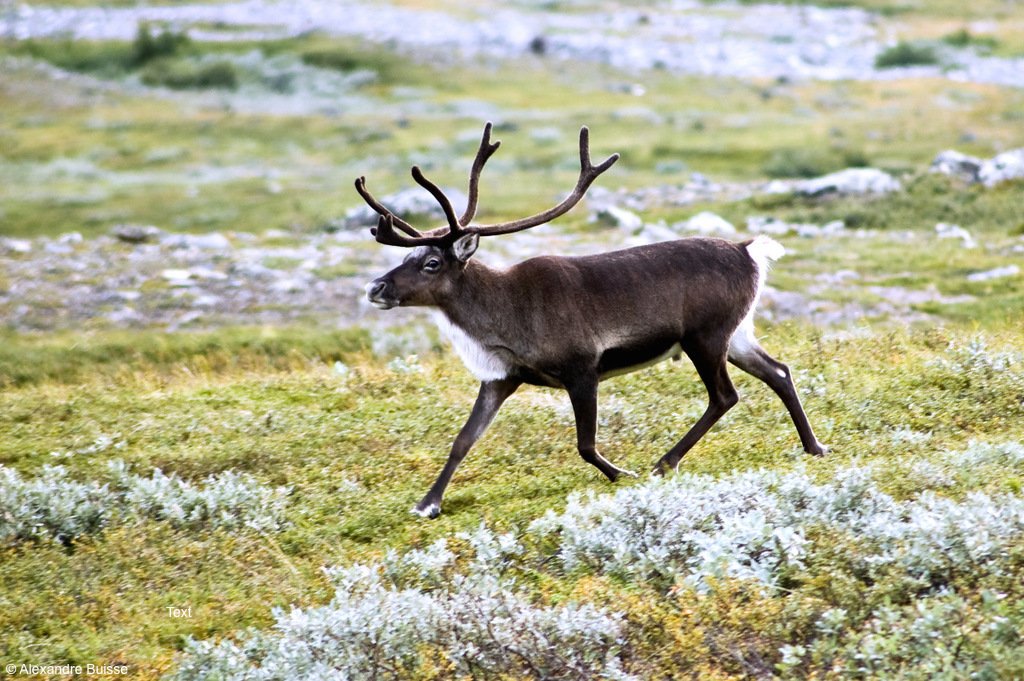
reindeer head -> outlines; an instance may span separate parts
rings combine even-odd
[[[546,223],[566,213],[579,202],[595,179],[618,161],[619,155],[614,154],[595,167],[590,161],[589,132],[585,126],[581,128],[579,142],[581,169],[577,183],[571,194],[554,207],[535,215],[508,222],[486,225],[470,225],[476,212],[480,174],[486,162],[499,146],[501,142],[490,142],[492,123],[487,123],[469,178],[469,193],[466,211],[458,218],[449,199],[440,188],[425,177],[417,165],[412,168],[412,177],[438,200],[446,218],[448,225],[422,233],[378,202],[365,188],[365,177],[358,178],[355,183],[356,190],[373,210],[379,214],[378,225],[370,230],[380,244],[414,248],[399,267],[367,284],[366,290],[369,301],[383,310],[397,306],[434,306],[455,286],[478,245],[480,236],[491,236],[519,231]]]

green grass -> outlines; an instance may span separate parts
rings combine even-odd
[[[343,378],[324,363],[339,355],[322,338],[304,345],[298,335],[267,342],[213,343],[213,338],[142,334],[122,371],[110,372],[111,358],[127,352],[115,337],[85,353],[78,338],[51,339],[42,348],[23,341],[7,353],[22,356],[35,379],[7,388],[0,399],[0,417],[8,426],[0,445],[0,462],[28,474],[58,455],[74,476],[93,479],[105,460],[121,458],[143,472],[152,465],[193,480],[226,469],[245,470],[267,484],[293,486],[288,529],[277,535],[172,529],[155,523],[111,529],[80,541],[69,549],[32,542],[6,549],[0,593],[5,594],[3,659],[126,662],[138,678],[150,678],[168,667],[184,636],[209,637],[268,624],[272,606],[311,605],[329,598],[319,567],[379,555],[388,547],[407,548],[477,526],[483,518],[498,528],[521,528],[575,491],[613,489],[577,457],[565,396],[541,389],[525,389],[511,400],[455,478],[440,519],[427,523],[406,513],[436,475],[449,445],[471,406],[474,382],[449,356],[424,358],[420,373],[397,373],[365,355],[345,355],[352,372]],[[775,395],[744,375],[735,379],[745,400],[683,461],[684,470],[714,474],[759,467],[787,469],[801,462],[823,472],[853,461],[883,461],[904,452],[886,433],[904,427],[929,434],[927,449],[956,448],[975,438],[1000,441],[1024,438],[1024,406],[1008,384],[965,382],[940,366],[950,344],[966,345],[972,333],[942,329],[841,339],[806,328],[783,326],[764,331],[764,345],[791,365],[818,433],[835,451],[823,460],[807,460]],[[691,367],[673,362],[603,384],[601,445],[607,456],[622,466],[645,471],[697,417],[706,397]],[[1024,341],[1018,328],[986,332],[990,352],[1012,350]],[[189,621],[166,617],[168,605],[191,605],[197,615]],[[104,436],[120,445],[80,455]],[[73,367],[55,374],[50,361],[73,361]]]
[[[242,328],[197,333],[142,334],[125,331],[115,332],[42,334],[36,335],[5,332],[0,337],[0,389],[49,382],[73,384],[88,376],[126,377],[138,371],[155,371],[186,374],[240,370],[285,370],[304,366],[310,362],[333,363],[365,349],[369,346],[368,334],[362,330],[318,331],[302,328]]]

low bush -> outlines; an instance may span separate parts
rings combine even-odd
[[[223,89],[232,90],[238,88],[239,74],[234,64],[225,60],[207,62],[187,60],[172,60],[162,59],[153,62],[141,71],[141,82],[154,87],[167,87],[173,89]]]
[[[723,476],[687,475],[645,483],[608,495],[573,495],[562,513],[550,512],[532,525],[525,541],[486,529],[457,535],[457,551],[444,538],[423,549],[389,553],[376,563],[326,569],[337,590],[327,606],[275,611],[275,628],[221,641],[189,641],[173,679],[269,679],[346,674],[351,678],[493,678],[616,679],[665,678],[684,673],[719,678],[749,676],[876,678],[895,674],[909,678],[961,677],[973,670],[989,670],[979,678],[1012,677],[1024,668],[1018,632],[1024,610],[996,586],[1019,584],[1024,497],[977,491],[986,478],[1024,466],[1024,446],[1014,443],[976,445],[935,458],[913,457],[890,467],[847,465],[820,482],[807,472],[752,471]],[[556,603],[530,586],[558,576],[576,580],[581,598],[559,598]],[[902,501],[882,489],[891,476],[916,481],[917,493]],[[940,496],[935,490],[973,488],[962,500]],[[918,474],[927,467],[944,467],[942,476]]]
[[[65,70],[95,74],[105,77],[117,77],[144,66],[156,60],[178,56],[191,44],[187,34],[164,28],[155,34],[148,24],[140,24],[135,38],[132,42],[114,41],[50,40],[43,39],[22,41],[13,46],[14,52],[45,61]]]
[[[901,41],[895,45],[884,50],[875,57],[875,67],[880,69],[939,64],[939,58],[934,48],[928,45]]]
[[[871,164],[868,159],[861,151],[851,150],[819,149],[782,149],[773,153],[762,169],[767,176],[774,178],[808,178],[817,177],[849,167],[865,167]]]
[[[999,45],[999,41],[995,38],[991,36],[979,36],[972,34],[967,28],[962,28],[942,37],[942,42],[951,46],[961,48],[974,46],[986,50],[991,50],[995,48]]]
[[[35,479],[24,479],[15,471],[0,465],[0,545],[35,539],[51,538],[70,545],[76,537],[100,531],[109,524],[150,519],[185,528],[232,528],[245,527],[261,531],[275,530],[282,526],[285,503],[289,491],[285,488],[271,488],[260,485],[250,476],[229,471],[208,477],[199,486],[156,469],[149,478],[129,473],[123,462],[115,461],[109,466],[113,479],[110,483],[80,482],[70,479],[63,466],[44,466]]]
[[[170,30],[166,28],[155,34],[152,33],[149,25],[141,22],[132,45],[131,62],[132,67],[140,67],[153,61],[178,55],[191,41],[187,34]]]
[[[76,72],[90,73],[105,77],[118,77],[129,71],[133,64],[134,52],[130,44],[122,42],[106,42],[67,40],[39,40],[31,39],[17,43],[11,48],[13,52],[47,62],[59,68]]]
[[[393,53],[358,45],[333,44],[306,48],[300,51],[300,59],[305,65],[348,73],[356,71],[370,71],[377,74],[381,81],[388,83],[402,82],[406,77],[405,73],[409,67],[399,56]]]
[[[459,537],[471,545],[468,560],[459,561],[443,539],[424,550],[400,554],[392,552],[381,563],[326,570],[336,589],[332,601],[321,608],[277,610],[272,633],[249,632],[238,642],[189,641],[181,665],[170,678],[179,681],[211,678],[232,679],[343,678],[420,679],[474,678],[613,679],[624,681],[637,678],[623,672],[616,653],[623,633],[621,617],[591,605],[571,602],[550,605],[539,602],[503,571],[522,549],[510,535],[498,536],[484,528]]]

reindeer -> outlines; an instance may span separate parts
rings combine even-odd
[[[380,218],[371,232],[379,243],[412,249],[399,266],[366,285],[368,300],[384,311],[397,306],[424,306],[436,310],[436,320],[467,367],[482,383],[470,416],[456,438],[438,479],[411,512],[433,518],[440,513],[443,494],[459,464],[489,425],[504,401],[524,384],[564,389],[568,393],[575,416],[578,453],[611,481],[631,473],[610,463],[596,448],[599,382],[686,353],[708,391],[709,403],[700,419],[653,467],[657,476],[676,469],[681,459],[739,399],[727,371],[727,361],[766,383],[783,400],[806,452],[822,456],[828,449],[818,441],[803,410],[788,367],[765,353],[754,336],[753,315],[770,263],[785,253],[782,245],[764,236],[738,243],[716,238],[692,237],[583,257],[545,256],[531,258],[500,271],[473,260],[480,238],[508,234],[544,224],[566,213],[579,202],[595,179],[619,160],[616,153],[596,165],[591,164],[588,128],[582,127],[579,138],[580,174],[574,190],[557,205],[536,215],[498,224],[474,225],[481,170],[501,143],[491,141],[491,123],[487,124],[470,173],[467,207],[458,217],[449,198],[415,166],[411,176],[438,200],[448,225],[423,233],[391,212],[367,191],[364,176],[355,181],[356,190]]]

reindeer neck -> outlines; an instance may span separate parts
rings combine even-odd
[[[466,266],[460,278],[449,294],[439,302],[438,309],[454,324],[473,334],[486,328],[492,328],[508,305],[508,294],[503,291],[504,279],[499,272],[472,259]]]

